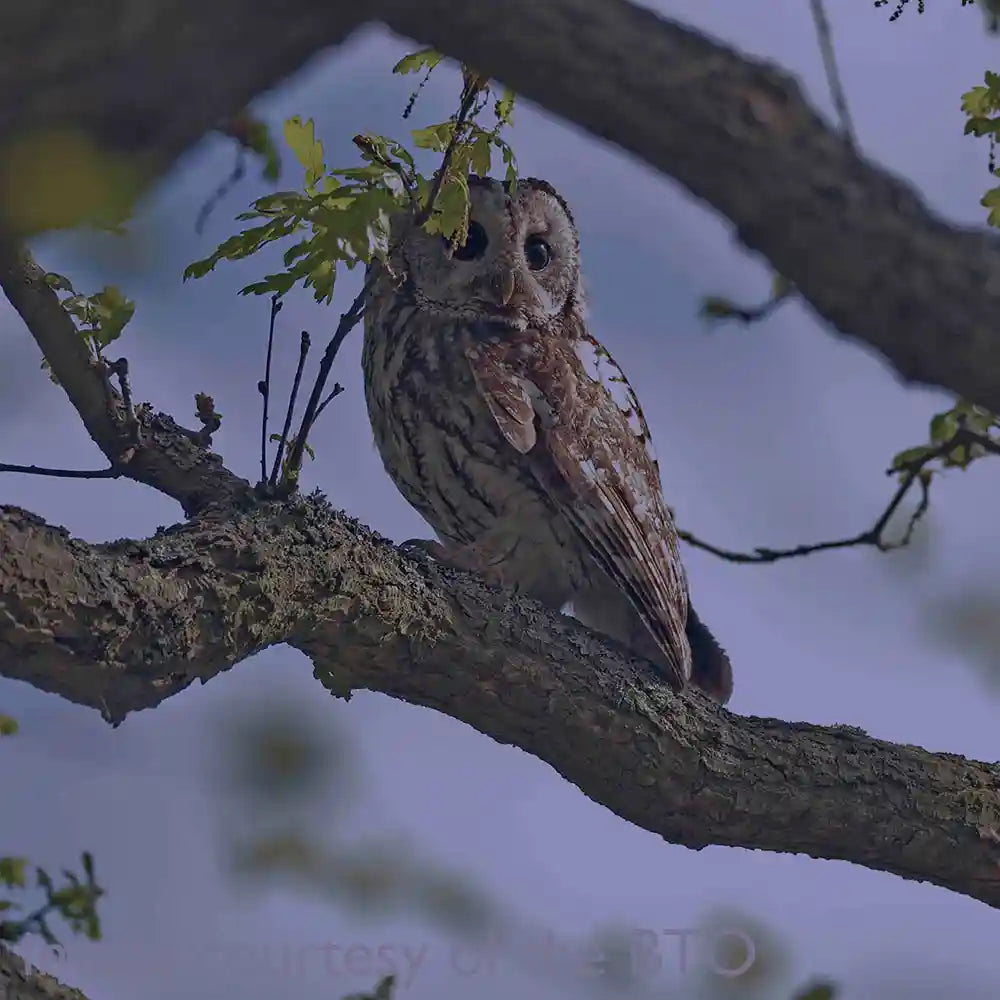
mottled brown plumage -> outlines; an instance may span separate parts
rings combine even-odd
[[[546,182],[522,179],[512,192],[496,181],[472,178],[470,237],[454,254],[440,237],[429,235],[403,215],[393,221],[391,267],[372,264],[378,271],[366,305],[363,361],[367,404],[376,442],[386,469],[406,499],[423,515],[441,540],[435,555],[522,592],[557,610],[570,603],[577,618],[654,662],[677,690],[691,680],[724,703],[733,689],[729,660],[691,608],[672,515],[664,501],[647,425],[632,388],[607,351],[588,333],[583,316],[578,239],[569,209]]]

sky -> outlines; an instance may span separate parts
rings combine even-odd
[[[334,998],[371,987],[380,972],[356,950],[351,970],[328,949],[362,945],[397,962],[406,999],[583,995],[531,976],[510,960],[457,957],[438,928],[404,913],[371,919],[328,899],[282,888],[255,892],[234,881],[227,862],[218,774],[224,754],[220,723],[274,705],[348,748],[354,795],[318,794],[312,814],[320,829],[350,840],[391,836],[420,856],[460,874],[562,941],[577,940],[612,921],[658,934],[662,966],[646,984],[652,996],[693,980],[680,971],[675,936],[719,907],[755,914],[788,943],[790,982],[823,972],[844,984],[843,998],[950,996],[979,1000],[995,995],[997,915],[975,900],[844,863],[718,847],[692,852],[630,825],[587,798],[543,762],[435,712],[369,692],[336,702],[314,680],[304,655],[276,647],[111,729],[96,714],[15,682],[0,679],[0,710],[20,719],[22,733],[0,748],[4,812],[0,853],[23,853],[56,871],[92,850],[105,887],[103,942],[71,942],[61,959],[27,944],[24,954],[97,1000],[287,996]],[[730,226],[664,176],[524,103],[511,136],[523,174],[545,177],[566,195],[580,229],[592,327],[634,382],[652,429],[667,496],[683,528],[724,547],[783,546],[855,533],[873,522],[893,489],[883,472],[895,451],[924,441],[929,417],[950,404],[945,394],[902,386],[874,354],[838,336],[795,302],[760,326],[706,328],[697,313],[702,295],[752,302],[767,296],[770,271],[737,244]],[[986,529],[986,510],[1000,491],[1000,466],[985,462],[935,485],[931,515],[912,550],[890,555],[852,549],[769,566],[740,566],[685,548],[693,600],[735,664],[733,713],[860,726],[876,737],[996,761],[1000,695],[995,650],[972,628],[961,644],[948,634],[949,609],[972,594],[988,603],[1000,541]],[[124,340],[135,395],[191,425],[194,392],[210,392],[225,420],[215,445],[235,472],[256,476],[267,301],[235,294],[269,267],[269,259],[222,265],[207,279],[181,284],[182,269],[236,230],[233,217],[266,188],[253,171],[216,208],[203,234],[193,231],[198,208],[231,169],[234,151],[225,139],[210,136],[179,163],[141,207],[128,240],[63,235],[34,245],[41,263],[89,291],[114,282],[138,302]],[[998,51],[975,10],[938,2],[889,24],[887,9],[831,3],[829,13],[858,139],[867,157],[911,179],[935,211],[961,224],[981,224],[987,148],[962,134],[960,94],[979,81]],[[256,102],[256,110],[276,127],[293,113],[314,118],[330,164],[354,162],[350,136],[364,129],[406,137],[400,114],[412,86],[388,70],[413,44],[368,30]],[[319,425],[304,484],[396,541],[429,533],[381,469],[363,407],[358,330],[342,352],[333,376],[347,387]],[[66,400],[39,369],[38,352],[12,309],[0,303],[0,409],[4,461],[97,468],[103,462]],[[146,534],[181,517],[175,503],[135,483],[3,477],[0,495],[91,541]],[[794,72],[822,112],[833,115],[807,3],[772,0],[767,6],[685,0],[655,8]],[[281,312],[276,383],[290,383],[300,328],[320,343],[357,292],[357,275],[347,275],[330,309],[297,292]],[[441,70],[421,95],[415,124],[442,120],[452,108],[457,77]],[[297,186],[299,170],[287,155],[281,187]]]

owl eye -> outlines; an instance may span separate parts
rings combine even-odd
[[[543,270],[551,260],[551,251],[549,245],[538,235],[528,237],[525,243],[524,252],[529,269],[533,271]]]
[[[478,222],[470,221],[467,240],[463,245],[454,249],[452,258],[463,261],[469,261],[481,256],[485,251],[489,241],[485,230]]]

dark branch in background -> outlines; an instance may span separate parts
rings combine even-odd
[[[826,13],[823,0],[810,0],[810,5],[831,97],[840,122],[842,135],[845,141],[852,149],[856,149],[857,143],[850,112],[837,64],[831,29]]]
[[[741,552],[724,549],[703,541],[685,530],[678,531],[679,537],[688,544],[730,562],[745,564],[771,563],[823,551],[856,547],[871,546],[885,553],[909,545],[916,526],[928,509],[930,484],[933,472],[928,467],[931,462],[950,456],[957,448],[982,448],[985,452],[1000,455],[1000,445],[987,435],[973,432],[961,426],[948,440],[928,450],[919,458],[886,470],[887,475],[902,475],[902,480],[885,509],[872,527],[856,535],[846,538],[796,546],[788,549],[755,548],[752,552]],[[920,500],[908,520],[907,527],[901,538],[891,542],[884,538],[884,531],[903,500],[915,484],[919,486],[921,493]]]
[[[37,0],[27,5],[0,4],[0,144],[24,132],[70,127],[141,167],[151,177],[164,173],[183,151],[365,22],[376,22],[494,77],[526,100],[637,156],[730,220],[736,238],[787,277],[825,323],[882,354],[904,381],[940,387],[997,413],[1000,407],[1000,239],[978,227],[956,227],[931,211],[909,182],[859,156],[805,99],[798,83],[770,61],[753,57],[627,0],[485,0],[459,5],[452,0],[290,1],[276,6],[240,0],[149,0],[150,18],[128,17],[128,0],[114,0],[99,30],[81,13],[79,24],[57,0]]]
[[[76,470],[49,468],[32,465],[21,465],[5,463],[0,463],[0,472],[19,473],[41,476],[76,479],[95,479],[120,478],[124,473],[120,467],[114,466],[98,470]]]
[[[231,172],[201,207],[195,221],[195,231],[199,236],[203,231],[204,227],[210,214],[225,195],[244,177],[246,167],[245,163],[246,155],[245,150],[242,146],[238,146],[236,152],[236,161]]]
[[[269,483],[272,490],[276,487],[282,459],[287,441],[303,371],[310,346],[310,338],[308,332],[303,330],[300,337],[300,351],[283,427],[277,445]]]
[[[273,294],[271,301],[264,379],[258,383],[258,390],[261,394],[263,399],[262,425],[261,429],[260,482],[262,486],[267,482],[266,456],[268,437],[268,416],[271,380],[271,370],[274,336],[276,318],[282,307],[283,303],[278,294]]]
[[[724,298],[716,296],[706,296],[701,302],[700,313],[703,318],[713,323],[728,320],[734,320],[746,325],[754,324],[767,318],[771,315],[794,294],[794,288],[777,280],[782,285],[766,300],[756,306],[741,306]]]

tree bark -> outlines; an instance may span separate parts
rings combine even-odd
[[[1000,241],[991,234],[949,226],[930,212],[908,184],[857,155],[809,106],[797,85],[781,71],[623,0],[481,0],[457,5],[449,0],[373,0],[366,8],[344,0],[275,2],[168,0],[105,0],[105,18],[49,0],[0,8],[0,144],[22,130],[74,124],[154,172],[165,170],[185,148],[360,24],[361,15],[475,65],[551,111],[641,157],[730,220],[741,243],[763,254],[801,293],[822,320],[881,354],[904,380],[943,388],[1000,412]]]
[[[694,691],[676,697],[646,664],[604,643],[578,623],[469,576],[414,561],[316,495],[220,517],[197,518],[142,540],[89,545],[17,508],[0,506],[0,673],[100,710],[112,721],[161,702],[197,679],[205,681],[260,650],[284,641],[309,656],[320,679],[338,695],[362,687],[442,711],[502,743],[513,744],[543,759],[590,797],[629,821],[689,848],[720,844],[838,859],[939,885],[1000,906],[1000,767],[876,740],[848,727],[824,727],[732,715]]]
[[[0,1000],[87,1000],[80,991],[64,985],[53,977],[33,967],[0,943]]]

